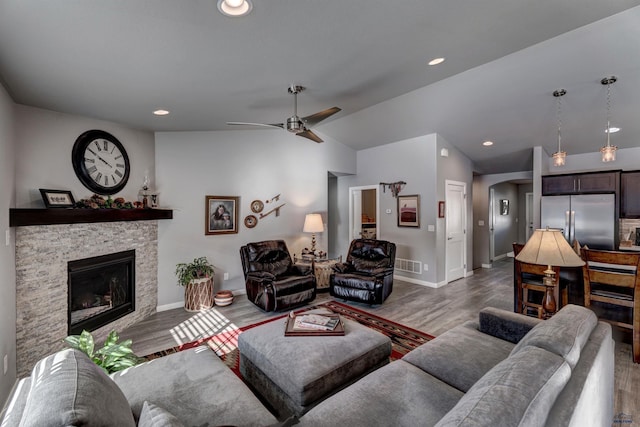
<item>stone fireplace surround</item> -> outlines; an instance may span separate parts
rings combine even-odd
[[[64,348],[63,340],[67,335],[67,307],[68,303],[67,270],[68,261],[80,259],[133,249],[136,253],[135,274],[135,311],[91,333],[97,341],[103,341],[112,329],[119,331],[140,321],[155,312],[157,304],[157,220],[144,221],[132,221],[24,226],[16,227],[16,344],[18,377],[28,375],[34,364],[43,357]]]

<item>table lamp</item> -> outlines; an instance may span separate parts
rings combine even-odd
[[[544,271],[543,283],[545,287],[545,294],[543,302],[543,308],[546,314],[553,314],[556,309],[556,304],[553,292],[555,280],[555,273],[552,269],[552,266],[563,267],[582,267],[585,263],[576,253],[566,240],[560,229],[547,229],[537,229],[530,238],[515,259],[518,261],[530,264],[543,265],[547,265],[547,270]]]
[[[321,214],[306,214],[305,220],[303,228],[303,232],[312,233],[311,251],[315,256],[316,246],[316,237],[315,233],[319,233],[324,231],[324,228]]]

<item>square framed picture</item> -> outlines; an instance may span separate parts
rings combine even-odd
[[[44,202],[46,208],[73,208],[75,205],[75,201],[71,192],[72,191],[61,190],[39,189]]]
[[[205,235],[228,234],[238,233],[239,203],[240,197],[230,196],[206,196],[205,211]]]
[[[397,199],[398,227],[420,227],[420,220],[419,222],[420,214],[419,204],[420,199],[419,195],[408,195],[402,196],[398,195]]]

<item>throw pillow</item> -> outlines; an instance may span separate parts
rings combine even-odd
[[[164,409],[152,403],[145,401],[143,405],[138,423],[138,427],[184,427],[184,424],[178,420],[175,416]]]
[[[66,349],[40,360],[32,370],[30,389],[20,427],[48,427],[71,426],[100,426],[115,425],[123,427],[136,427],[132,411],[126,398],[114,381],[84,353],[74,349]]]

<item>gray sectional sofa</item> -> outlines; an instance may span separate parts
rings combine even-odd
[[[301,417],[300,426],[348,425],[352,427],[361,426],[553,426],[611,426],[613,418],[614,376],[614,344],[609,324],[599,322],[593,312],[583,307],[568,304],[550,319],[543,321],[506,311],[490,308],[481,311],[478,322],[467,322],[408,353],[403,359],[395,361],[371,373],[350,386],[325,400]]]
[[[403,358],[381,367],[323,401],[299,418],[301,426],[510,426],[611,426],[613,417],[614,375],[614,345],[609,324],[598,322],[593,312],[583,307],[567,305],[549,320],[542,321],[506,311],[488,308],[481,311],[478,322],[467,322],[412,351]],[[74,350],[66,350],[40,360],[30,376],[20,381],[0,416],[0,426],[40,427],[78,425],[93,426],[172,426],[271,425],[277,421],[246,386],[209,349],[200,347],[174,354],[107,376],[83,354]]]

